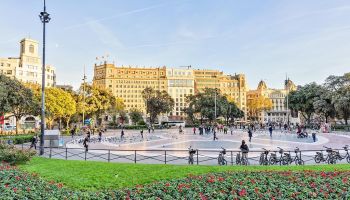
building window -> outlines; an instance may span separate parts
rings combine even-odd
[[[34,45],[30,45],[29,47],[29,51],[30,53],[34,53]]]

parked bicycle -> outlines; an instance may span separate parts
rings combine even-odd
[[[222,148],[222,152],[221,150],[218,157],[218,164],[221,165],[227,165],[227,162],[224,156],[225,156],[226,152],[226,149],[221,147]]]
[[[236,164],[239,165],[249,165],[248,156],[247,157],[248,152],[238,152],[236,158]]]
[[[284,150],[282,148],[278,147],[277,147],[279,150],[280,157],[278,158],[276,154],[277,153],[271,153],[269,160],[269,163],[272,165],[279,163],[281,165],[287,165],[289,164],[289,160],[291,160],[291,157],[289,153],[284,153]]]
[[[348,147],[348,145],[344,146],[343,148],[346,153],[344,156],[341,156],[340,152],[338,151],[334,151],[334,155],[335,159],[339,160],[340,161],[344,159],[346,159],[347,162],[350,163],[350,157]]]
[[[261,148],[265,151],[263,152],[262,152],[260,156],[259,163],[261,165],[269,165],[268,154],[269,154],[269,150],[266,150],[265,148]]]
[[[190,145],[189,149],[188,153],[189,151],[188,164],[192,164],[193,166],[194,160],[194,155],[196,152],[196,150],[192,149]]]
[[[314,158],[314,159],[316,163],[325,162],[329,164],[336,164],[337,157],[335,151],[334,152],[332,148],[331,148],[323,146],[325,147],[323,148],[326,148],[327,155],[325,158],[322,151],[320,152],[316,152],[316,154]]]

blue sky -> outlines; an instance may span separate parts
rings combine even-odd
[[[303,84],[314,81],[321,83],[330,74],[339,75],[350,71],[350,0],[251,0],[247,1],[225,0],[146,0],[47,0],[47,8],[52,17],[47,33],[47,63],[54,65],[57,69],[57,84],[70,84],[77,88],[80,83],[85,64],[89,80],[92,80],[95,57],[109,54],[110,62],[115,61],[117,65],[150,66],[164,66],[174,67],[191,65],[195,68],[219,69],[227,73],[245,73],[250,87],[255,89],[259,80],[265,80],[270,87],[278,88],[283,86],[283,82],[286,72],[296,84]],[[25,36],[41,41],[42,31],[38,15],[42,8],[42,0],[0,0],[0,57],[15,56],[19,55],[19,40]]]

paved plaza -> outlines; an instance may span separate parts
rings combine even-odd
[[[232,133],[225,134],[221,133],[217,134],[218,140],[214,142],[212,134],[194,135],[191,128],[187,128],[183,134],[179,134],[177,129],[169,129],[157,130],[153,133],[144,132],[143,138],[138,130],[125,130],[125,137],[121,139],[121,130],[110,130],[103,135],[101,143],[97,141],[97,135],[92,135],[89,145],[89,150],[86,154],[81,141],[83,136],[78,136],[73,140],[67,137],[65,137],[67,150],[66,155],[63,149],[53,149],[52,157],[56,157],[61,158],[65,155],[67,159],[77,159],[96,160],[112,162],[125,162],[148,163],[187,164],[188,158],[188,148],[198,149],[195,159],[195,163],[202,164],[214,165],[217,164],[217,157],[222,147],[227,149],[226,158],[229,164],[234,164],[242,140],[246,141],[250,150],[249,157],[251,164],[258,164],[259,157],[263,148],[270,150],[278,155],[278,146],[294,156],[294,149],[297,147],[302,150],[303,158],[306,164],[315,164],[313,157],[316,151],[325,150],[325,146],[336,149],[341,149],[346,145],[350,145],[350,136],[345,133],[317,133],[317,141],[313,142],[310,132],[308,138],[297,138],[296,133],[284,133],[280,131],[274,131],[271,138],[267,132],[255,132],[251,142],[249,142],[248,133],[243,130],[236,130]],[[346,152],[340,151],[341,155]],[[346,162],[345,160],[340,162]]]

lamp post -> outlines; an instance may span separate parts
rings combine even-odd
[[[45,64],[45,49],[46,23],[49,23],[50,19],[50,14],[46,12],[46,4],[45,0],[44,1],[44,8],[43,12],[40,12],[40,16],[39,14],[40,19],[43,24],[43,51],[42,70],[42,85],[41,90],[42,94],[41,99],[41,126],[40,145],[40,155],[42,155],[44,154],[44,150],[43,148],[44,144],[45,124],[45,71],[46,73]]]
[[[85,90],[86,80],[87,78],[85,72],[85,64],[84,66],[84,75],[82,81],[83,79],[83,104],[82,119],[82,126],[86,125],[85,124],[84,122],[85,120]]]

